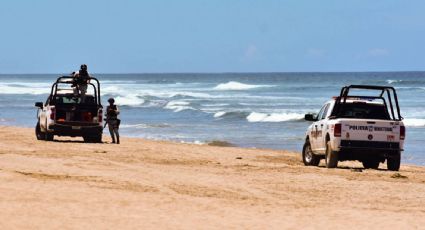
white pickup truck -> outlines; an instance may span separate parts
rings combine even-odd
[[[326,167],[331,168],[337,167],[338,161],[355,160],[362,161],[364,168],[378,168],[380,163],[387,161],[387,170],[398,171],[400,167],[400,160],[406,134],[406,130],[403,124],[396,92],[394,87],[357,85],[350,85],[342,88],[340,96],[326,102],[317,115],[306,114],[305,119],[313,122],[307,129],[302,155],[303,161],[306,166],[318,166],[321,159],[325,159]],[[377,95],[369,96],[348,95],[352,91],[359,92],[378,93]]]
[[[95,78],[90,78],[91,83],[87,83],[93,93],[86,94],[83,101],[81,96],[75,95],[72,87],[75,87],[73,78],[69,76],[63,76],[58,78],[51,88],[51,93],[44,104],[41,102],[36,102],[34,106],[38,107],[37,116],[37,123],[35,129],[36,138],[39,140],[53,141],[55,135],[60,136],[69,136],[74,137],[79,136],[83,137],[85,142],[92,142],[99,143],[102,141],[103,125],[103,118],[100,94],[100,82]]]

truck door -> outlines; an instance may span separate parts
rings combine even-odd
[[[320,153],[325,153],[326,147],[326,142],[325,144],[326,138],[327,124],[328,111],[330,106],[330,104],[329,103],[324,105],[324,108],[320,117],[318,117],[317,126],[317,130],[316,147],[316,151]]]
[[[311,147],[314,152],[317,152],[319,146],[318,145],[319,139],[320,141],[319,134],[319,129],[321,124],[321,118],[326,107],[326,105],[324,105],[317,116],[317,121],[313,123],[310,135],[311,141],[310,139],[311,145]]]

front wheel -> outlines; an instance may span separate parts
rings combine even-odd
[[[40,123],[38,121],[35,128],[35,133],[37,141],[38,140],[45,140],[46,136],[45,138],[45,133],[41,131]]]
[[[320,162],[320,157],[316,155],[312,152],[311,147],[309,140],[306,140],[305,145],[304,143],[302,155],[304,165],[307,166],[318,166]]]
[[[338,164],[338,152],[332,150],[330,141],[327,141],[326,146],[326,155],[325,160],[327,169],[328,168],[336,168]]]
[[[401,159],[401,152],[399,151],[397,151],[394,155],[387,158],[387,166],[388,170],[393,171],[399,171]]]

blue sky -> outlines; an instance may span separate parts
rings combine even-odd
[[[88,63],[90,71],[100,73],[190,72],[263,72],[358,71],[386,71],[425,70],[425,0],[402,1],[398,0],[325,0],[317,1],[295,0],[123,0],[116,1],[100,0],[0,0],[0,73],[60,73],[73,71],[82,63]]]

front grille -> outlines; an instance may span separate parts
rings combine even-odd
[[[354,148],[365,148],[384,149],[393,149],[395,150],[400,148],[400,144],[397,142],[385,142],[369,141],[365,141],[345,140],[341,140],[341,147]]]

